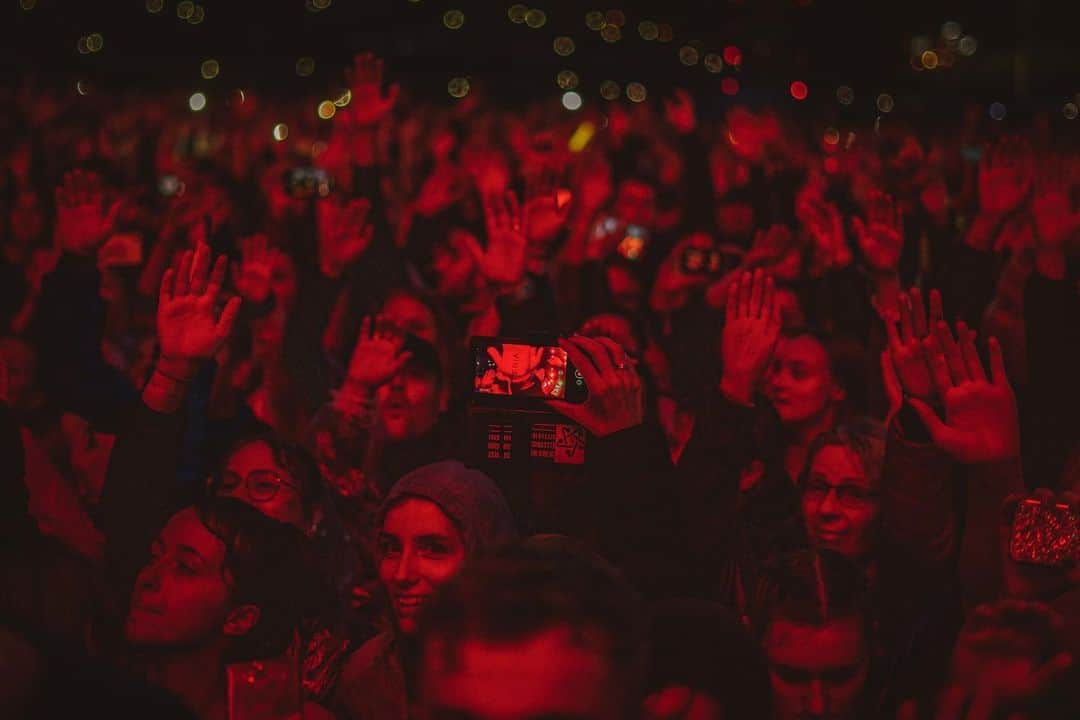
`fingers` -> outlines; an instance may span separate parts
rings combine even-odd
[[[916,411],[937,447],[954,456],[961,450],[961,439],[954,430],[946,425],[931,407],[921,400],[909,397],[908,402]]]
[[[241,304],[241,299],[238,297],[232,297],[225,305],[215,327],[215,332],[218,337],[223,340],[229,337],[239,311]]]
[[[925,307],[921,291],[917,288],[912,288],[909,293],[909,297],[911,304],[912,327],[913,333],[915,338],[920,339],[926,335],[928,330]]]
[[[996,337],[992,336],[988,340],[989,357],[989,361],[991,372],[991,379],[993,384],[999,386],[1007,386],[1008,383],[1002,351],[1000,344]]]
[[[194,255],[192,251],[188,250],[183,253],[179,266],[175,274],[175,281],[173,295],[179,297],[186,296],[189,291],[192,263]]]
[[[939,322],[936,329],[937,338],[946,361],[954,384],[959,384],[969,379],[959,346],[954,339],[948,325],[944,322]]]
[[[898,408],[903,403],[902,387],[889,350],[885,350],[881,353],[880,360],[881,369],[885,387],[890,405],[890,413],[894,408]]]
[[[752,273],[747,272],[741,277],[739,285],[738,308],[738,317],[744,318],[749,316],[749,309],[752,293],[753,277]]]
[[[725,323],[728,324],[735,320],[738,316],[738,296],[740,284],[740,278],[730,282],[727,289],[725,307]]]
[[[618,363],[621,363],[621,350],[619,355],[613,357],[607,346],[602,343],[596,338],[588,338],[581,335],[573,339],[588,353],[593,363],[601,375],[606,379],[614,377],[615,370]]]
[[[207,280],[207,274],[210,262],[210,254],[209,247],[199,241],[196,246],[190,273],[191,273],[190,284],[190,293],[194,295],[201,295],[206,288]]]
[[[969,378],[976,381],[986,381],[986,376],[976,349],[975,342],[976,333],[968,328],[962,323],[957,323],[957,330],[961,353]]]
[[[749,317],[756,318],[760,316],[762,307],[762,303],[764,292],[764,282],[761,268],[754,271],[751,284],[751,293],[749,305],[747,309]]]
[[[164,303],[172,299],[173,295],[173,284],[176,273],[173,268],[167,268],[163,275],[159,291],[159,306]]]
[[[224,255],[220,255],[215,262],[209,281],[205,289],[205,295],[213,299],[217,297],[220,292],[225,280],[227,267],[227,259]]]
[[[907,344],[911,342],[916,337],[913,325],[913,313],[911,300],[907,293],[900,292],[898,296],[898,301],[900,321],[900,336],[902,343]]]
[[[930,369],[933,380],[939,396],[943,398],[946,392],[954,386],[942,349],[935,333],[931,333],[923,339],[922,344],[924,357]]]
[[[774,312],[774,307],[778,304],[776,300],[776,292],[775,283],[771,277],[765,277],[764,290],[761,308],[758,318],[768,321],[772,319]]]
[[[930,295],[928,324],[926,332],[930,333],[932,328],[936,327],[937,323],[944,320],[942,300],[940,292],[936,289],[932,289]]]

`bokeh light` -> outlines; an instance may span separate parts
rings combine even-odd
[[[933,47],[933,43],[930,37],[925,35],[921,35],[913,38],[911,42],[911,55],[914,57],[920,57],[925,51],[929,50]]]
[[[936,52],[932,50],[928,50],[923,52],[920,59],[923,67],[932,70],[939,66],[939,58]]]
[[[564,70],[559,72],[556,78],[556,82],[559,88],[566,90],[571,90],[576,88],[579,83],[579,77],[573,70]]]
[[[722,71],[724,66],[722,58],[719,54],[713,53],[707,53],[704,58],[703,63],[707,70],[712,73],[718,73]]]
[[[834,146],[838,144],[840,136],[839,131],[833,127],[829,127],[825,130],[823,138],[826,145]]]
[[[680,48],[679,53],[679,59],[682,64],[686,66],[691,66],[695,65],[699,62],[700,56],[699,51],[695,48],[689,45],[685,45]]]
[[[585,24],[590,30],[599,31],[605,27],[606,23],[603,12],[599,11],[590,11],[585,16]]]
[[[298,59],[296,63],[295,70],[296,74],[301,77],[309,77],[315,72],[315,63],[314,58],[307,56]]]
[[[576,49],[576,46],[572,38],[565,36],[560,36],[555,38],[553,45],[555,53],[564,57],[568,56],[574,53]]]
[[[606,11],[605,20],[608,25],[613,25],[620,28],[625,25],[626,19],[625,15],[620,9],[614,9]]]
[[[77,94],[81,96],[87,96],[90,92],[90,85],[87,81],[83,80],[78,80],[76,83],[76,88]]]
[[[854,92],[851,87],[845,85],[839,87],[836,92],[837,101],[844,105],[851,105],[854,100]]]
[[[320,11],[329,8],[332,0],[312,0],[312,4],[316,10]]]
[[[507,12],[509,20],[516,24],[524,24],[528,10],[527,6],[520,4],[515,4],[510,7]]]
[[[600,86],[600,92],[602,97],[606,100],[616,100],[621,94],[621,87],[617,82],[610,80],[604,80]]]
[[[272,129],[272,137],[276,142],[281,142],[287,139],[289,134],[289,127],[284,123],[276,123]]]
[[[205,8],[200,4],[196,4],[191,15],[188,19],[188,23],[195,25],[202,23],[205,18]]]
[[[608,43],[615,43],[621,39],[621,32],[620,28],[614,25],[607,24],[601,29],[600,33],[601,37]]]
[[[90,51],[88,44],[87,36],[83,36],[78,39],[76,46],[76,49],[79,54],[88,54]]]
[[[639,35],[644,39],[648,41],[652,41],[657,39],[659,35],[659,28],[657,24],[650,20],[644,20],[639,23],[638,28]]]
[[[103,36],[99,33],[93,33],[87,36],[87,46],[90,52],[97,52],[103,49],[104,41]]]
[[[352,96],[351,90],[345,89],[333,102],[337,107],[342,108],[347,106],[351,102]]]
[[[796,100],[800,101],[805,100],[808,95],[808,88],[805,82],[801,81],[795,81],[791,83],[789,88],[791,96]]]
[[[164,8],[164,0],[146,0],[145,7],[148,12],[154,14],[160,13]]]
[[[993,102],[989,108],[989,114],[992,119],[998,121],[1002,120],[1006,117],[1007,110],[1005,105],[999,102]]]
[[[658,34],[657,41],[664,43],[671,42],[674,38],[674,32],[670,24],[663,23],[658,26]]]
[[[465,17],[463,12],[459,10],[447,10],[443,16],[443,23],[446,28],[453,30],[460,29],[463,25],[465,21]]]
[[[320,119],[327,120],[332,119],[336,113],[337,107],[334,102],[327,100],[322,100],[317,107],[317,114]]]
[[[737,67],[741,65],[742,59],[742,52],[737,46],[726,46],[723,51],[723,59],[726,64],[733,67]]]
[[[220,70],[220,65],[218,61],[214,59],[207,59],[201,64],[200,71],[202,78],[208,80],[216,78],[219,74]]]
[[[25,11],[33,10],[36,4],[36,0],[20,0],[20,8]]]
[[[639,82],[631,82],[626,87],[626,95],[632,102],[639,103],[644,101],[647,97],[647,91],[644,85]]]
[[[895,108],[895,102],[892,96],[886,93],[882,93],[877,96],[876,101],[876,106],[879,112],[884,113],[889,113]]]
[[[579,93],[572,91],[568,91],[563,94],[562,99],[562,104],[564,108],[571,111],[575,111],[581,108],[583,103],[583,99]]]
[[[961,55],[968,56],[975,54],[978,44],[976,38],[970,35],[961,37],[958,43],[957,50]]]
[[[190,0],[182,0],[176,7],[176,14],[179,19],[187,21],[191,18],[194,12],[195,3]]]
[[[453,77],[448,83],[447,88],[448,94],[452,97],[459,99],[464,97],[470,92],[470,84],[468,79],[464,77]]]
[[[963,31],[960,23],[953,21],[949,21],[942,24],[941,33],[942,38],[948,41],[954,41],[960,38]]]
[[[525,16],[525,22],[530,28],[537,29],[543,27],[547,21],[547,17],[544,11],[537,9],[530,9]]]
[[[1063,114],[1066,119],[1071,120],[1075,120],[1079,114],[1080,116],[1080,108],[1076,103],[1068,102],[1063,106]]]
[[[204,93],[200,92],[195,92],[189,97],[188,104],[190,109],[195,112],[203,111],[207,104],[207,99]]]
[[[733,96],[739,93],[740,85],[737,79],[733,77],[724,77],[721,82],[721,90],[724,95]]]

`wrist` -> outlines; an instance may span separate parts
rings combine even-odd
[[[199,367],[199,362],[191,359],[177,358],[172,358],[162,354],[158,359],[155,365],[155,373],[160,375],[169,380],[179,383],[187,383],[193,378],[198,371]]]
[[[732,373],[724,372],[719,387],[721,393],[730,399],[742,405],[752,405],[756,383],[751,375],[742,373]]]

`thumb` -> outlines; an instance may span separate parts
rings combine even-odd
[[[484,258],[484,251],[475,237],[463,234],[463,240],[466,250],[472,258],[478,265],[482,265]]]
[[[908,401],[925,425],[936,445],[948,451],[953,444],[953,431],[942,421],[931,407],[923,401],[915,398],[909,398]]]

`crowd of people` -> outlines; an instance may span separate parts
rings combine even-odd
[[[1045,116],[1014,136],[975,110],[939,127],[891,116],[864,130],[807,127],[774,108],[732,104],[718,118],[702,118],[690,93],[572,113],[553,103],[508,110],[478,89],[447,106],[384,82],[381,59],[358,55],[329,121],[303,103],[241,92],[198,113],[174,95],[64,94],[29,85],[6,90],[0,186],[0,453],[4,453],[0,704],[8,717],[121,716],[391,720],[453,718],[855,718],[1077,718],[1076,653],[1080,652],[1080,372],[1080,160]],[[584,429],[584,463],[486,457],[471,439],[477,395],[530,395],[531,415]],[[477,356],[476,338],[500,338]]]

